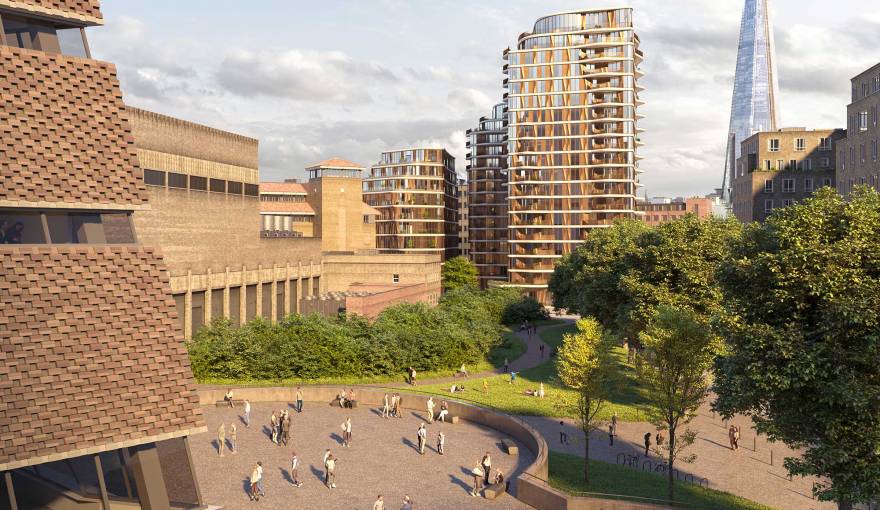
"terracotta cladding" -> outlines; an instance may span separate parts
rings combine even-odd
[[[125,442],[148,442],[159,436],[178,436],[203,426],[182,333],[178,327],[174,303],[167,291],[170,283],[159,253],[141,246],[32,246],[14,247],[0,247],[0,299],[4,311],[0,321],[0,464],[30,464]]]
[[[54,13],[70,15],[74,17],[86,17],[100,20],[102,17],[99,0],[2,0],[0,4],[11,8],[48,13]]]
[[[147,197],[114,66],[105,62],[0,46],[0,75],[4,76],[0,88],[3,105],[0,114],[0,200],[102,204],[146,204]]]

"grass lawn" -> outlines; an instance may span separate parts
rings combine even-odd
[[[489,392],[486,396],[482,390],[482,378],[471,378],[464,382],[467,391],[455,395],[455,399],[469,401],[512,414],[561,417],[570,416],[566,403],[574,401],[575,393],[561,385],[557,379],[554,361],[548,361],[540,365],[518,373],[515,385],[509,384],[509,375],[496,375],[485,378],[489,385]],[[600,419],[609,419],[616,412],[620,421],[639,421],[645,417],[641,409],[646,403],[642,389],[636,379],[633,367],[626,364],[625,355],[621,347],[613,352],[621,374],[621,385],[600,413]],[[574,326],[570,324],[549,328],[541,332],[541,338],[552,347],[560,345],[564,334],[573,330]],[[451,398],[449,391],[450,383],[428,385],[417,385],[416,390]],[[524,389],[537,389],[543,381],[545,390],[545,398],[530,397],[523,394]]]
[[[570,493],[585,492],[616,494],[665,500],[667,493],[667,479],[661,475],[599,461],[590,461],[590,486],[583,484],[583,457],[551,451],[549,455],[550,482],[552,486]],[[773,510],[772,508],[725,492],[704,488],[692,483],[676,482],[676,501],[699,509],[714,510]]]

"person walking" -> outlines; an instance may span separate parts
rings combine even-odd
[[[415,369],[411,367],[410,370],[410,377],[411,385],[413,385],[413,387],[416,383],[416,376],[417,374]]]
[[[296,407],[297,413],[301,413],[302,412],[303,404],[303,393],[302,389],[299,385],[296,390],[295,399],[296,397]]]
[[[651,443],[651,434],[652,433],[648,432],[644,435],[645,457],[649,457],[649,450]]]
[[[427,408],[428,418],[428,423],[433,423],[434,419],[434,412],[435,404],[433,400],[433,397],[429,397],[429,398],[426,404]]]
[[[515,384],[517,372],[510,372],[510,377],[509,384]]]
[[[483,379],[482,383],[483,391],[484,395],[488,396],[489,392],[489,387],[487,379]]]
[[[738,444],[740,437],[740,430],[739,426],[736,426],[734,432],[734,450],[738,450]]]
[[[614,438],[615,432],[613,423],[609,423],[608,430],[609,439],[610,443],[610,447],[614,445]]]
[[[544,360],[545,344],[541,343],[539,347],[540,357],[540,359]]]
[[[218,429],[217,438],[218,436],[218,448],[219,456],[222,457],[224,456],[224,451],[226,446],[225,443],[225,428],[224,424],[221,424]]]
[[[424,422],[422,422],[419,427],[417,434],[418,446],[418,450],[421,455],[424,455],[424,451],[426,440],[427,434],[426,427]]]
[[[249,400],[245,400],[244,405],[244,421],[246,428],[249,428],[250,419],[251,407]]]
[[[257,461],[256,469],[258,473],[257,489],[261,497],[265,497],[265,494],[263,480],[263,469],[262,462]]]
[[[398,418],[403,418],[402,409],[402,396],[399,394],[397,394],[396,399],[395,411],[397,419]]]
[[[331,453],[327,458],[325,462],[325,485],[330,489],[336,488],[335,479],[335,467],[337,459]]]
[[[383,495],[379,494],[377,498],[372,507],[372,510],[385,510],[384,500]]]
[[[343,447],[350,447],[352,426],[351,418],[348,416],[341,426],[343,433]]]
[[[259,501],[259,486],[261,478],[261,471],[257,468],[260,466],[255,465],[252,471],[250,478],[250,492],[249,496],[251,501]]]
[[[566,431],[564,421],[560,421],[559,423],[560,427],[559,438],[560,436],[560,444],[566,445],[569,444],[568,435]]]
[[[411,500],[409,496],[405,494],[404,499],[404,503],[402,507],[401,506],[401,510],[413,510],[413,508]]]
[[[464,363],[463,362],[459,370],[459,373],[465,378],[469,377],[469,374]]]
[[[271,434],[271,438],[272,442],[277,444],[278,420],[277,416],[275,411],[273,409],[270,420]]]
[[[662,446],[664,442],[664,437],[662,433],[663,432],[658,431],[655,437],[655,443],[658,448],[662,447]]]
[[[473,476],[473,488],[471,492],[472,496],[476,497],[481,489],[485,474],[479,462],[474,468],[473,468],[471,472]]]
[[[441,430],[438,434],[437,441],[437,450],[440,455],[444,455],[445,437],[444,433]]]
[[[539,388],[537,392],[537,396],[540,398],[542,398],[545,396],[545,392],[543,382],[541,382],[539,386]]]
[[[389,411],[390,409],[389,397],[387,393],[385,393],[383,399],[383,406],[381,416],[383,418],[388,418]]]
[[[504,371],[505,373],[509,373],[510,371],[509,359],[507,358],[505,358],[504,363]]]
[[[483,469],[484,473],[484,484],[487,485],[489,484],[490,473],[491,469],[491,458],[489,452],[486,452],[481,461],[481,465]]]
[[[237,453],[236,445],[237,439],[237,429],[234,423],[230,425],[229,439],[230,441],[230,451],[233,455]]]
[[[291,484],[296,487],[302,487],[302,482],[299,482],[298,477],[298,470],[300,462],[297,454],[295,450],[292,453],[290,472]]]
[[[289,411],[285,410],[284,414],[283,425],[283,442],[286,447],[290,438],[291,426],[291,419]]]

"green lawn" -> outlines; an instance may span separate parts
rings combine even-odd
[[[549,455],[550,482],[552,486],[570,493],[587,492],[624,495],[665,500],[667,495],[667,480],[663,475],[646,472],[640,470],[599,461],[590,461],[590,486],[583,484],[583,457],[551,451]],[[676,501],[696,509],[715,510],[773,510],[772,508],[725,492],[704,488],[692,483],[676,482]]]
[[[482,390],[482,378],[472,378],[463,382],[466,388],[465,393],[457,393],[454,398],[472,402],[513,414],[560,417],[569,415],[564,404],[575,399],[575,393],[561,385],[557,379],[554,361],[548,361],[540,365],[518,373],[515,385],[509,384],[509,375],[498,375],[485,378],[489,385],[489,392],[486,396]],[[613,351],[622,379],[616,391],[600,413],[600,419],[609,419],[615,412],[621,421],[639,421],[645,418],[642,409],[646,403],[641,386],[636,379],[633,367],[627,364],[621,347]],[[552,348],[561,344],[563,334],[573,330],[574,326],[570,324],[549,328],[541,332],[541,338]],[[417,385],[416,390],[448,397],[450,383],[427,385]],[[527,389],[536,390],[542,381],[544,385],[546,397],[541,399],[524,395],[523,391]]]
[[[520,337],[508,328],[502,335],[503,343],[496,348],[491,350],[489,354],[489,363],[496,368],[503,366],[505,359],[512,361],[523,355],[527,349],[525,342]],[[469,367],[468,370],[476,373],[486,370],[471,370]]]

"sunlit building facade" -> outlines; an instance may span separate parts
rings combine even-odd
[[[637,125],[640,87],[636,84],[641,74],[638,68],[643,58],[632,22],[632,9],[578,11],[547,16],[536,21],[532,32],[520,35],[516,49],[504,52],[508,107],[509,163],[509,283],[525,289],[540,301],[549,302],[547,283],[557,261],[585,238],[593,228],[610,226],[614,220],[636,216],[636,190],[638,186]]]
[[[370,169],[370,176],[363,182],[364,202],[379,211],[376,228],[377,247],[380,252],[391,253],[440,253],[444,260],[455,256],[459,253],[457,183],[454,158],[444,149],[408,149],[384,152],[379,162]]]
[[[507,281],[508,253],[507,236],[508,232],[507,179],[507,136],[506,103],[494,105],[491,116],[480,118],[477,127],[467,131],[468,164],[467,168],[468,178],[470,257],[478,270],[481,286],[486,286],[492,280]]]

